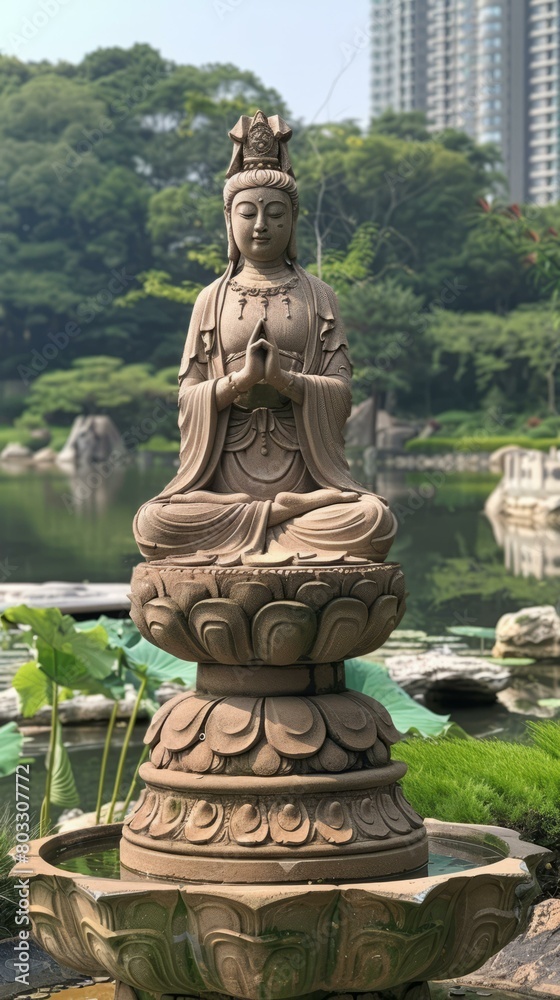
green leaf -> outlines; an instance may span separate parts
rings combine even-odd
[[[432,712],[414,700],[391,679],[386,668],[378,663],[363,659],[353,659],[346,662],[346,679],[348,687],[366,694],[380,702],[389,712],[397,729],[402,733],[417,733],[423,736],[433,737],[446,733],[450,725],[450,715],[439,715]]]
[[[58,729],[57,741],[55,745],[50,801],[55,805],[68,809],[79,805],[79,795],[77,790],[70,760],[68,753],[62,742],[60,725]],[[46,763],[48,767],[48,754]]]
[[[23,717],[28,718],[34,716],[43,706],[52,704],[52,682],[49,676],[41,669],[36,661],[30,661],[19,667],[12,681],[12,685],[18,691]]]
[[[19,730],[15,722],[10,722],[0,727],[0,777],[6,777],[14,772],[19,762],[24,739],[23,735]]]
[[[150,686],[160,684],[165,681],[174,681],[182,683],[188,686],[194,686],[196,675],[196,663],[184,661],[168,654],[143,638],[131,648],[126,650],[127,663],[131,671],[142,677],[147,677]]]
[[[468,626],[448,626],[446,631],[454,635],[491,640],[494,640],[496,632],[495,628]]]
[[[520,658],[510,657],[498,658],[492,657],[491,662],[498,665],[507,666],[528,666],[536,663],[535,659],[519,657]]]

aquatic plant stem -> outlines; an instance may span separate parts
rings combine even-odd
[[[47,757],[47,771],[45,785],[45,790],[40,812],[40,823],[39,836],[42,837],[46,836],[50,827],[50,802],[55,756],[55,750],[58,737],[58,697],[59,691],[57,682],[53,681],[52,688],[51,727]],[[55,665],[55,677],[57,673],[56,668],[57,654],[56,650],[53,650],[54,661]]]
[[[95,818],[95,825],[100,823],[103,793],[110,747],[114,730],[118,715],[119,705],[118,698],[114,703],[108,724],[103,753],[100,768],[96,809]]]
[[[145,746],[143,749],[132,779],[130,786],[123,805],[123,819],[125,817],[131,801],[137,784],[139,768],[146,759],[149,752],[149,747]]]
[[[125,735],[118,764],[112,796],[107,816],[107,824],[112,823],[118,794],[122,780],[125,762],[129,745],[136,721],[141,702],[144,696],[147,685],[147,679],[145,676],[141,682],[133,709],[129,721]]]

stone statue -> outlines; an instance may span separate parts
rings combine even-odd
[[[308,879],[378,877],[421,869],[427,861],[427,839],[422,820],[407,803],[398,782],[407,768],[390,756],[398,734],[382,704],[345,686],[344,659],[369,652],[383,643],[405,613],[404,577],[398,566],[383,562],[395,534],[395,520],[385,501],[352,481],[344,455],[342,430],[350,410],[350,361],[333,290],[296,264],[297,190],[286,148],[291,131],[281,117],[243,116],[230,134],[235,146],[224,192],[230,263],[224,275],[201,293],[195,305],[180,371],[181,464],[175,480],[136,514],[135,536],[146,561],[134,568],[130,612],[143,636],[177,657],[198,662],[196,691],[179,694],[156,713],[147,735],[151,759],[140,768],[147,792],[124,825],[120,859],[128,869],[187,880],[300,882]]]
[[[298,193],[286,147],[292,131],[278,115],[268,119],[260,111],[252,118],[243,115],[230,135],[235,147],[223,196],[230,254],[227,271],[200,294],[195,305],[179,374],[181,447],[179,473],[159,496],[139,509],[134,534],[142,554],[149,560],[175,555],[191,565],[275,565],[383,561],[395,535],[395,519],[385,501],[352,481],[344,454],[343,428],[351,410],[351,370],[347,343],[332,288],[297,265],[296,236]]]

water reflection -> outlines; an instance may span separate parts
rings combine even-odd
[[[399,519],[399,530],[390,558],[403,564],[410,594],[404,626],[441,634],[449,624],[494,625],[501,614],[529,604],[556,604],[560,596],[560,534],[550,529],[511,528],[490,523],[481,513],[486,499],[495,485],[496,478],[485,474],[413,473],[392,469],[380,469],[370,486],[389,500]],[[0,518],[2,543],[0,560],[11,567],[11,582],[38,582],[49,580],[104,582],[126,582],[139,557],[130,529],[134,513],[147,496],[155,496],[169,480],[173,463],[167,458],[140,454],[109,469],[82,471],[48,467],[20,466],[19,473],[0,467]],[[353,474],[362,482],[372,477],[359,459],[353,462]]]
[[[486,510],[486,516],[491,524],[496,544],[504,551],[504,563],[506,570],[515,576],[530,577],[540,580],[560,576],[560,532],[551,527],[534,528],[513,523]]]

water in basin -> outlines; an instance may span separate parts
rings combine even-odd
[[[430,847],[428,869],[417,873],[419,877],[426,876],[449,875],[469,870],[501,860],[504,855],[491,846],[478,842],[456,839],[446,839],[439,837],[429,837]],[[45,860],[65,871],[83,875],[116,880],[129,877],[127,871],[121,868],[118,842],[108,840],[88,849],[83,848],[79,851],[72,848],[57,852]],[[152,878],[152,881],[164,882],[168,880]],[[136,873],[130,876],[137,878]],[[406,877],[412,877],[409,872]]]

